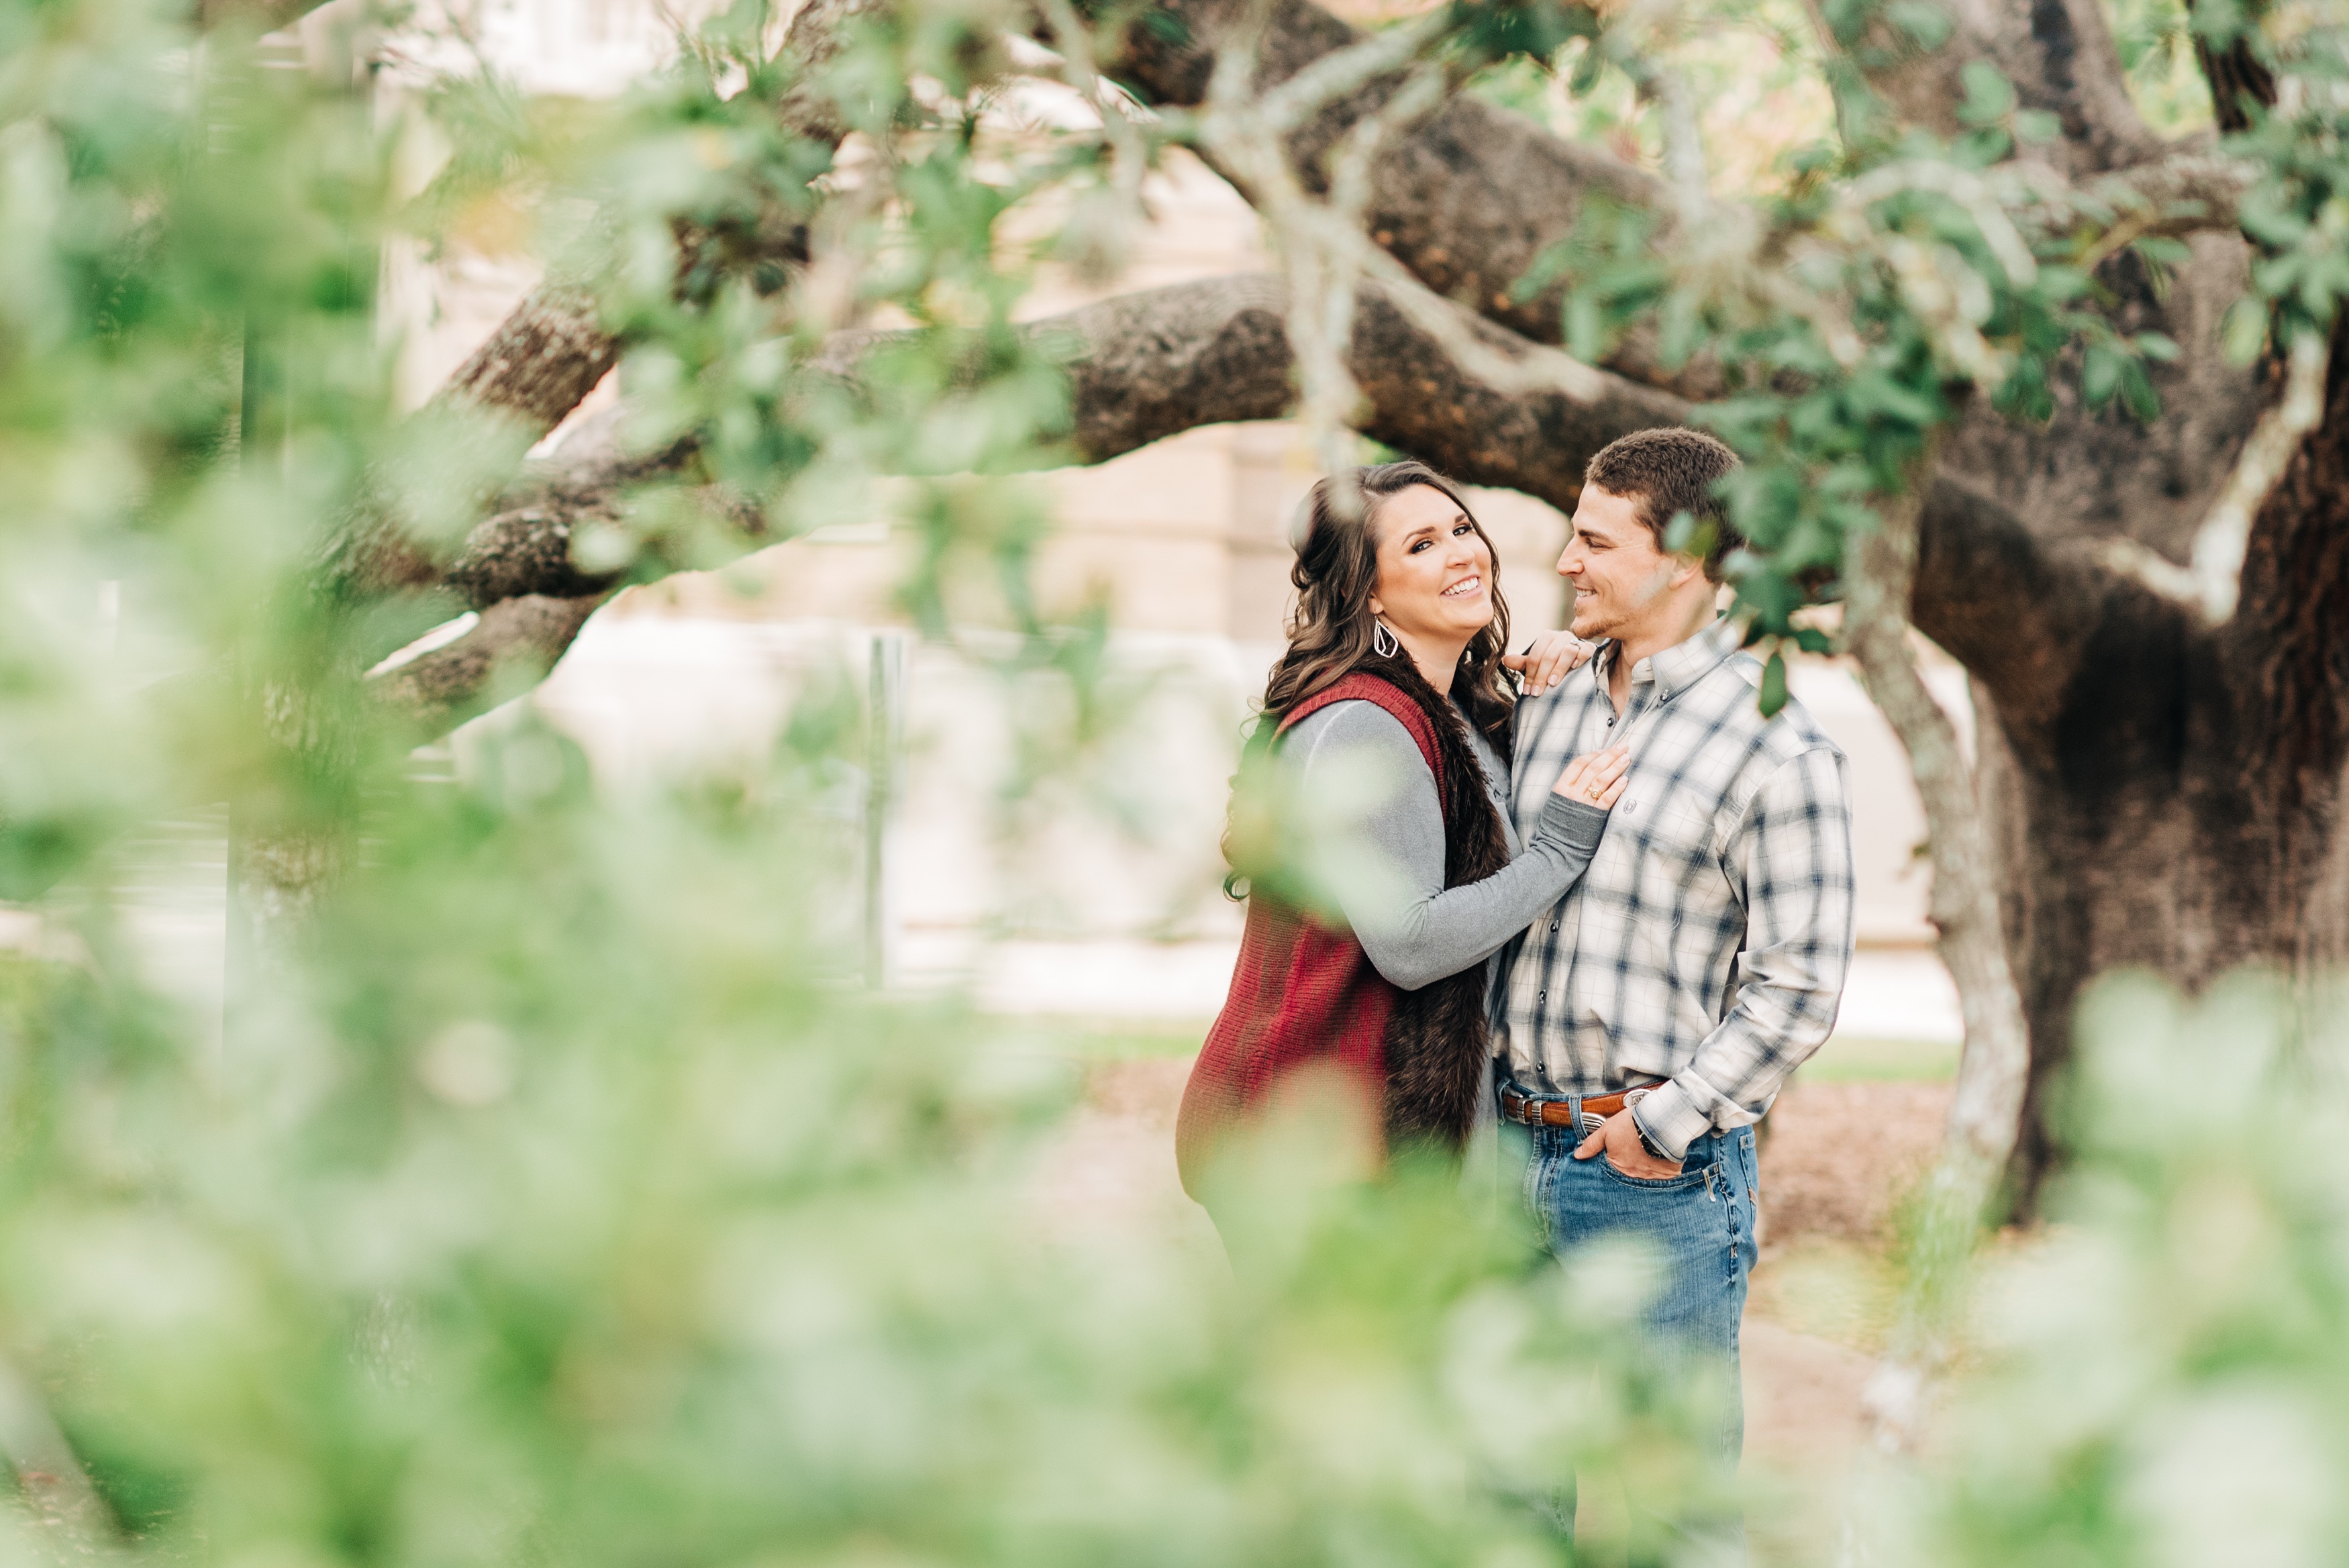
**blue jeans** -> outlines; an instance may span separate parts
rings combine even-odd
[[[1582,1137],[1564,1128],[1510,1128],[1530,1140],[1523,1178],[1523,1197],[1549,1252],[1561,1256],[1601,1236],[1629,1233],[1642,1238],[1658,1253],[1666,1272],[1662,1290],[1647,1313],[1647,1346],[1665,1370],[1712,1365],[1726,1372],[1726,1390],[1712,1457],[1732,1473],[1742,1452],[1744,1421],[1737,1374],[1739,1332],[1748,1284],[1757,1255],[1755,1220],[1761,1184],[1752,1128],[1709,1135],[1691,1143],[1680,1175],[1661,1181],[1630,1177],[1616,1170],[1601,1153],[1581,1161],[1572,1156]]]

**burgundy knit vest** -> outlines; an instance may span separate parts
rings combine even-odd
[[[1464,1146],[1482,1099],[1488,1052],[1484,965],[1406,993],[1380,975],[1350,929],[1328,923],[1259,887],[1250,892],[1240,948],[1226,1001],[1206,1041],[1186,1086],[1176,1128],[1177,1164],[1186,1191],[1198,1197],[1200,1177],[1222,1140],[1287,1075],[1311,1065],[1333,1069],[1359,1083],[1369,1101],[1379,1106],[1385,1147],[1429,1146],[1455,1155]],[[1404,725],[1433,775],[1445,821],[1447,888],[1484,879],[1507,864],[1506,840],[1461,717],[1404,659],[1383,661],[1380,675],[1354,672],[1281,716],[1278,735],[1321,707],[1350,699],[1373,702]]]

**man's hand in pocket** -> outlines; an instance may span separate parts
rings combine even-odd
[[[1650,1152],[1640,1135],[1630,1107],[1609,1118],[1575,1150],[1575,1159],[1586,1160],[1602,1152],[1619,1172],[1637,1179],[1663,1180],[1678,1176],[1682,1171],[1682,1162],[1665,1161]]]

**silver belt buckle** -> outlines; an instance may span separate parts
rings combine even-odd
[[[1625,1090],[1621,1109],[1627,1111],[1653,1091],[1654,1086],[1646,1086]],[[1603,1127],[1605,1119],[1595,1114],[1585,1112],[1582,1119],[1583,1130],[1586,1133],[1596,1132]]]

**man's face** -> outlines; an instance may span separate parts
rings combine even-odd
[[[1577,636],[1590,639],[1633,635],[1663,609],[1666,597],[1693,566],[1691,560],[1660,552],[1654,535],[1640,518],[1640,501],[1586,484],[1571,521],[1571,532],[1557,569],[1575,589],[1571,629]]]

